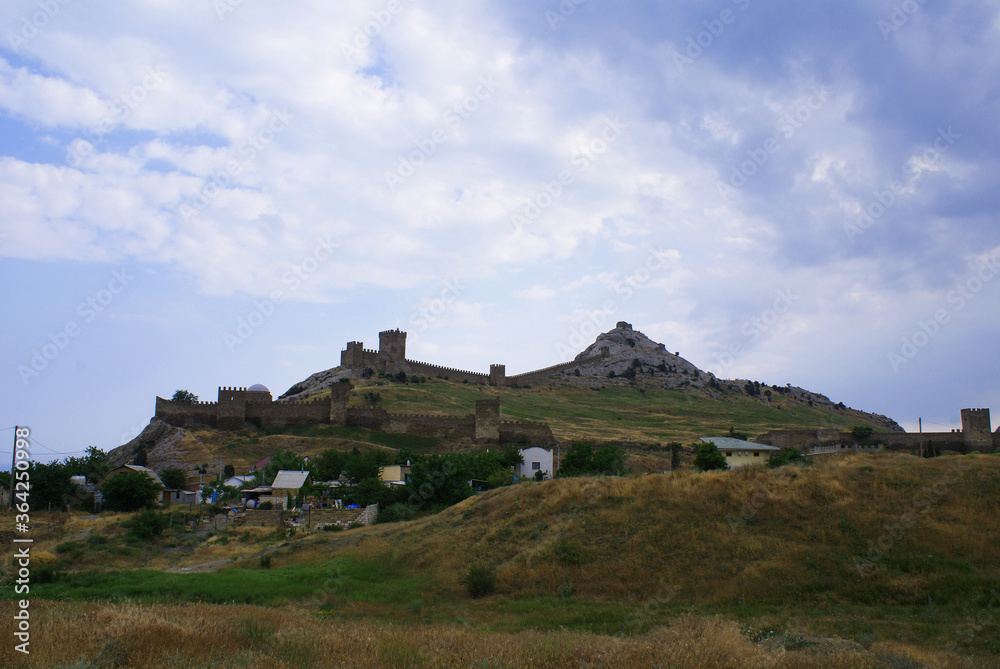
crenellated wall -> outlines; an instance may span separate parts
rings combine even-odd
[[[988,409],[966,410],[962,411],[963,425],[965,429],[946,432],[903,433],[899,432],[875,432],[869,437],[869,441],[881,443],[887,450],[909,452],[915,455],[927,457],[939,455],[944,452],[965,453],[973,451],[991,451],[1000,448],[1000,429],[996,435],[989,432],[990,421]],[[774,430],[758,436],[755,442],[783,448],[794,448],[806,452],[816,449],[828,449],[838,446],[846,450],[851,449],[855,441],[850,432],[841,432],[834,430]]]
[[[362,342],[348,342],[345,350],[341,352],[341,366],[358,371],[368,367],[375,370],[390,373],[401,371],[406,373],[445,378],[452,381],[497,386],[532,383],[546,379],[557,373],[570,370],[583,364],[591,363],[610,356],[608,347],[601,347],[599,354],[584,359],[567,362],[513,376],[507,377],[504,364],[491,364],[489,374],[446,367],[419,361],[410,360],[405,357],[406,332],[396,330],[379,332],[380,342],[379,351],[364,349]]]

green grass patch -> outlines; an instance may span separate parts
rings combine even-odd
[[[418,597],[425,579],[404,574],[397,566],[386,562],[366,561],[340,558],[327,562],[279,567],[263,570],[255,563],[244,568],[234,567],[214,573],[175,574],[150,570],[84,571],[62,574],[54,582],[38,585],[32,584],[32,595],[41,598],[59,600],[89,600],[110,601],[126,598],[143,602],[174,602],[185,601],[223,604],[229,602],[266,605],[289,601],[314,601],[323,602],[339,598],[386,603],[406,602]],[[13,592],[8,592],[2,599],[14,598]]]

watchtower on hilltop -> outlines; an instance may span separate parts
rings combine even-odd
[[[405,362],[406,332],[401,331],[398,329],[379,332],[379,355],[384,358],[387,362]]]

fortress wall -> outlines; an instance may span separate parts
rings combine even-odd
[[[467,381],[471,383],[483,384],[487,384],[489,379],[489,375],[485,373],[480,373],[444,367],[427,363],[416,361],[406,360],[405,362],[410,366],[411,373],[434,377],[441,376],[454,381]]]
[[[967,448],[961,432],[919,433],[875,432],[869,438],[874,441],[880,441],[887,450],[911,452],[917,455],[926,453],[937,454],[941,452],[966,452]],[[841,444],[846,450],[852,447],[854,439],[850,433],[831,430],[775,430],[760,435],[753,441],[781,448],[793,448],[803,451],[809,451],[817,447],[828,447]]]
[[[537,370],[527,372],[520,374],[507,377],[507,383],[523,384],[537,382],[548,378],[557,373],[570,370],[602,359],[607,356],[601,355],[595,355],[588,358],[558,364]]]
[[[555,444],[555,439],[549,427],[545,424],[511,421],[501,421],[499,428],[499,440],[501,444],[538,446],[547,448]]]
[[[464,418],[430,415],[390,414],[389,419],[384,431],[395,433],[404,433],[443,439],[470,439],[474,437],[475,431],[475,417],[469,416]]]
[[[170,425],[185,428],[199,425],[216,426],[218,406],[216,402],[201,402],[194,404],[185,404],[157,397],[154,417]]]
[[[959,432],[950,432],[928,433],[874,433],[871,438],[882,441],[888,451],[909,451],[916,455],[927,453],[935,455],[945,452],[963,453],[968,451],[963,434]]]
[[[252,421],[258,418],[264,426],[274,427],[282,427],[298,425],[323,424],[330,422],[330,413],[331,403],[330,399],[305,403],[251,403],[246,406],[246,421]]]
[[[346,411],[346,418],[347,424],[356,425],[365,429],[379,431],[383,431],[389,420],[389,414],[384,410],[376,408],[372,409],[348,407]]]

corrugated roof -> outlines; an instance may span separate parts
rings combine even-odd
[[[134,471],[143,473],[162,485],[162,481],[156,473],[156,472],[146,467],[132,464],[127,464],[123,466]]]
[[[284,489],[297,490],[303,486],[306,480],[309,475],[309,471],[279,470],[271,486],[274,489]]]
[[[707,443],[713,443],[721,450],[746,450],[769,451],[780,451],[780,448],[768,445],[756,443],[730,437],[701,437],[700,440]]]

